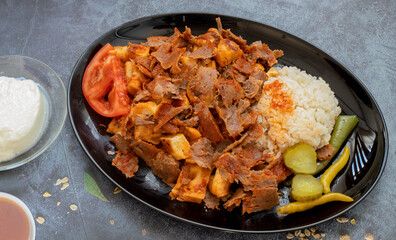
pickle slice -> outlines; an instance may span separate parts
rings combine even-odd
[[[316,171],[317,165],[316,161],[317,161],[316,153],[315,149],[311,146],[305,143],[299,143],[295,145],[286,149],[283,155],[284,164],[291,170],[295,173],[308,174],[312,174]]]
[[[323,185],[320,181],[320,180],[316,178],[311,175],[299,174],[298,174],[293,178],[292,182],[291,191],[291,197],[297,201],[310,201],[318,198],[322,195],[323,189]]]

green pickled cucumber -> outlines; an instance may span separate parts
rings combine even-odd
[[[318,198],[322,195],[323,189],[323,185],[320,181],[320,180],[316,178],[311,175],[299,174],[298,174],[293,178],[292,182],[291,191],[291,197],[297,201],[310,201]]]
[[[332,133],[331,138],[329,143],[333,146],[334,150],[334,152],[332,156],[328,159],[323,161],[318,161],[317,166],[316,172],[313,174],[315,175],[323,170],[328,164],[334,156],[339,150],[347,138],[351,133],[357,124],[358,120],[357,116],[353,115],[340,115],[336,120],[336,122]]]
[[[283,155],[283,158],[285,166],[295,173],[308,174],[313,174],[316,170],[317,165],[316,161],[317,161],[316,153],[315,149],[311,146],[305,143],[299,143],[295,145],[286,149]]]

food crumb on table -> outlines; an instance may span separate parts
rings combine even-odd
[[[46,192],[43,194],[43,197],[48,197],[52,196],[50,193]]]
[[[114,220],[112,218],[110,221],[111,226],[112,225],[114,225]]]
[[[71,204],[70,207],[71,210],[76,211],[78,209],[77,205],[73,204]]]
[[[315,227],[311,227],[309,228],[312,233],[316,232],[316,228]]]
[[[59,185],[63,182],[61,182],[62,180],[61,179],[57,179],[56,183],[55,184],[55,185]]]
[[[321,238],[321,234],[316,233],[311,235],[316,239],[320,239]]]
[[[349,235],[347,234],[343,235],[340,235],[340,240],[350,240],[351,239]]]
[[[42,217],[37,217],[36,220],[39,224],[43,224],[45,221],[46,220]]]
[[[294,237],[294,235],[293,234],[289,232],[289,233],[286,234],[286,238],[289,239],[293,239]]]
[[[304,229],[304,232],[305,236],[309,237],[311,234],[311,233],[309,229]]]
[[[63,184],[61,188],[61,190],[62,190],[66,189],[69,185],[70,184],[66,182],[66,183]]]
[[[356,224],[356,221],[353,217],[350,221],[351,224]]]
[[[121,192],[121,190],[117,187],[116,186],[113,192],[113,194],[117,194]]]
[[[142,236],[145,236],[147,234],[146,229],[142,229]]]
[[[294,234],[296,237],[300,236],[301,232],[301,230],[296,230],[294,233]]]
[[[349,222],[348,218],[344,217],[338,217],[337,216],[336,221],[340,223],[345,223]]]
[[[57,206],[61,205],[60,204],[59,200],[57,203]]]
[[[372,234],[371,233],[367,233],[366,235],[365,233],[365,240],[373,240],[374,239]]]
[[[69,179],[67,178],[69,177],[65,177],[61,179],[57,179],[56,183],[54,184],[56,185],[60,185],[62,183],[67,183]]]

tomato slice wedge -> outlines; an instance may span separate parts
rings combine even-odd
[[[89,105],[99,114],[106,117],[115,117],[128,114],[130,110],[130,99],[127,92],[127,85],[125,73],[122,64],[121,60],[117,57],[112,50],[115,48],[108,43],[99,50],[88,65],[83,76],[82,85],[83,94]]]

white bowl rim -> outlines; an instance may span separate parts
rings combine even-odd
[[[26,204],[21,200],[13,195],[4,192],[0,192],[0,198],[4,198],[10,200],[15,203],[22,208],[26,215],[28,219],[30,228],[29,235],[29,240],[35,240],[36,230],[36,228],[33,216],[30,211]]]

